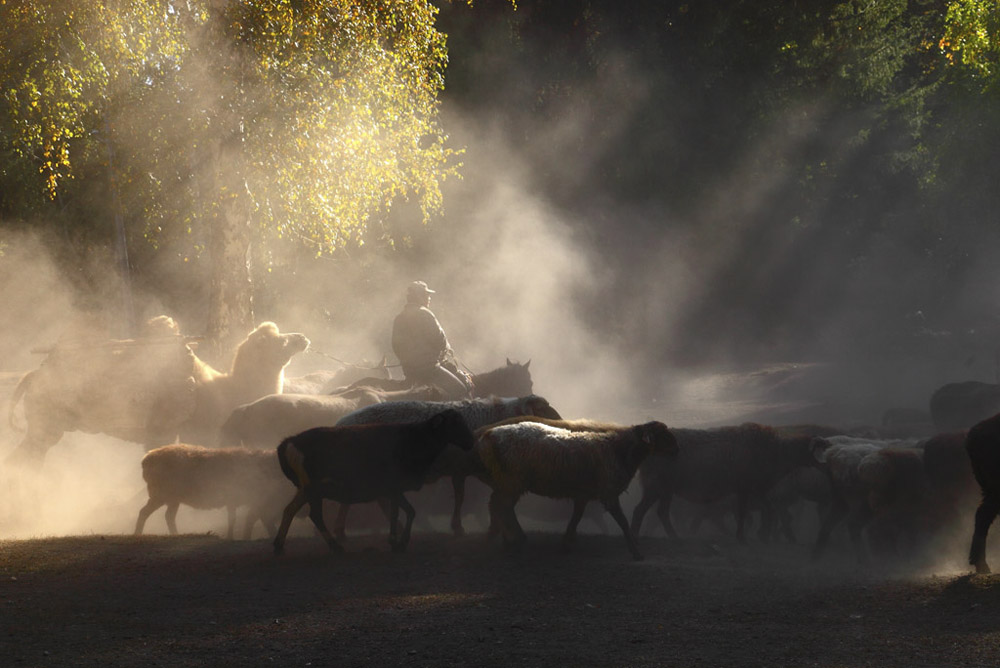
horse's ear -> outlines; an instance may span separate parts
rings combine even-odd
[[[525,370],[527,370],[530,364],[531,360],[530,359],[523,365]]]
[[[512,366],[513,364],[509,358],[508,356],[506,359],[506,365],[508,366]]]

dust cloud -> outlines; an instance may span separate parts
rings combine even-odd
[[[464,109],[446,108],[446,123],[457,145],[466,145],[462,180],[446,183],[445,216],[424,230],[403,202],[381,224],[400,238],[394,251],[376,243],[318,258],[309,250],[273,249],[274,274],[256,266],[255,320],[274,320],[283,331],[300,331],[312,339],[312,351],[293,357],[287,376],[340,367],[338,360],[372,367],[384,357],[393,365],[389,332],[410,280],[424,280],[437,292],[430,303],[463,366],[477,373],[530,359],[535,389],[565,416],[635,423],[657,418],[672,426],[693,427],[758,420],[774,423],[823,422],[846,426],[877,423],[883,409],[899,405],[922,409],[935,384],[968,377],[993,380],[995,359],[984,337],[937,329],[919,313],[919,302],[895,306],[884,291],[903,265],[877,264],[892,252],[875,239],[857,276],[845,277],[846,257],[858,249],[841,247],[805,222],[791,234],[770,215],[790,176],[778,169],[761,176],[754,163],[798,151],[817,129],[779,123],[739,160],[723,169],[702,202],[685,212],[651,203],[625,202],[604,192],[606,174],[596,167],[610,146],[626,139],[648,93],[623,57],[594,84],[571,97],[542,124],[513,123],[523,137],[515,142],[507,128]],[[0,498],[0,538],[131,531],[146,496],[139,468],[143,447],[106,436],[73,433],[52,448],[38,477],[0,472],[15,491]],[[7,320],[0,332],[0,365],[7,397],[20,375],[42,362],[32,348],[49,346],[84,319],[110,338],[121,332],[121,283],[103,249],[82,266],[87,280],[68,274],[46,241],[21,235],[5,238],[0,265],[0,290]],[[138,320],[165,313],[178,319],[185,334],[205,333],[204,284],[207,258],[182,259],[175,255],[138,269],[131,291]],[[199,512],[183,508],[177,520],[183,532],[224,531],[225,511]],[[698,147],[684,143],[682,127],[665,161],[675,166]],[[0,459],[11,451],[22,435],[5,424],[0,430]],[[892,316],[868,325],[863,314],[892,306]],[[166,531],[159,512],[147,524],[147,532]],[[858,336],[873,328],[885,336]],[[652,159],[638,168],[659,169]]]

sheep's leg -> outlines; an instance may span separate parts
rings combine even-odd
[[[489,500],[489,507],[491,520],[490,531],[490,537],[500,533],[504,546],[511,546],[513,535],[513,530],[509,523],[509,515],[507,511],[506,502],[495,490]]]
[[[172,535],[177,535],[178,531],[176,525],[176,516],[180,504],[175,502],[168,502],[165,517],[169,532]]]
[[[705,517],[710,511],[701,506],[700,506],[695,509],[688,527],[689,533],[693,536],[697,534]],[[718,517],[715,517],[713,512],[712,522],[718,526],[719,522]]]
[[[869,522],[872,516],[871,511],[866,503],[860,507],[855,513],[852,513],[848,521],[848,530],[859,564],[866,565],[869,561],[868,553],[862,537],[862,531]]]
[[[139,512],[135,528],[134,535],[141,535],[143,531],[144,525],[150,515],[156,510],[166,503],[163,501],[154,500],[152,496]]]
[[[392,512],[392,531],[390,541],[393,552],[403,552],[406,548],[410,539],[411,531],[415,516],[415,510],[402,493],[401,493],[392,498],[391,504]],[[406,523],[402,535],[398,541],[394,540],[395,528],[398,517],[398,510],[401,507],[406,515]]]
[[[573,511],[568,525],[562,540],[562,549],[567,552],[576,539],[578,525],[581,520],[587,504],[587,500],[574,499],[573,504]]]
[[[988,565],[985,557],[987,536],[990,527],[1000,510],[1000,498],[985,494],[975,514],[975,529],[970,549],[969,564],[975,566],[977,573],[990,573],[991,569]]]
[[[737,529],[736,536],[739,543],[745,545],[747,541],[745,535],[745,526],[747,514],[748,502],[748,493],[741,491],[737,493],[736,517],[737,523]]]
[[[259,506],[252,505],[248,507],[245,523],[244,534],[243,540],[251,541],[254,526],[258,520],[267,528],[267,524],[264,518],[264,513]],[[269,535],[273,535],[273,532],[269,530]]]
[[[634,536],[638,536],[644,516],[657,500],[654,495],[645,489],[642,497],[632,513],[631,530]]]
[[[465,490],[465,476],[452,476],[451,480],[452,482],[454,502],[452,519],[451,520],[451,527],[456,537],[461,537],[465,535],[461,513],[464,502]]]
[[[228,525],[227,540],[233,540],[234,536],[234,529],[236,521],[236,506],[232,505],[227,505],[227,512]]]
[[[316,529],[324,539],[331,550],[337,552],[343,552],[343,548],[329,531],[326,526],[323,516],[323,498],[314,494],[309,494],[308,497],[310,508],[309,516]]]
[[[849,509],[846,502],[842,497],[838,495],[833,500],[830,511],[824,519],[820,528],[817,540],[812,553],[812,559],[817,560],[822,554],[829,540],[830,534],[836,526],[848,513]]]
[[[769,500],[766,494],[761,494],[759,500],[761,520],[761,524],[758,530],[758,537],[765,545],[770,543],[773,527],[773,509]]]
[[[616,521],[623,532],[626,541],[630,552],[635,560],[643,560],[643,556],[638,550],[634,539],[621,507],[619,500],[616,498],[604,504],[606,509]]]
[[[343,541],[346,537],[346,519],[350,504],[341,503],[339,506],[334,527],[334,535]]]
[[[504,535],[504,521],[496,500],[496,493],[494,492],[491,496],[488,502],[488,509],[490,522],[487,533],[487,540],[490,541],[498,535]]]
[[[793,528],[793,518],[788,506],[782,505],[777,508],[776,512],[781,531],[790,544],[795,544],[797,541]]]
[[[527,539],[517,519],[514,509],[517,499],[510,499],[503,496],[494,491],[490,499],[490,505],[491,517],[499,523],[505,547],[514,549]]]
[[[306,492],[304,488],[299,488],[293,498],[283,511],[282,520],[276,536],[273,542],[275,556],[283,553],[285,539],[291,523],[295,516],[305,504],[307,500]]]
[[[517,518],[515,511],[515,507],[517,500],[516,498],[511,500],[506,507],[507,519],[507,524],[511,527],[514,534],[514,538],[515,546],[519,546],[524,543],[527,539],[526,535]]]
[[[396,547],[398,544],[398,514],[400,505],[397,496],[391,498],[387,517],[389,524],[389,542],[393,552],[397,551]]]
[[[672,497],[669,495],[662,498],[657,505],[657,515],[660,520],[663,527],[667,534],[671,538],[677,538],[678,536],[670,518],[670,509]]]

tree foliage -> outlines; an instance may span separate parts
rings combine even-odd
[[[1000,78],[1000,3],[995,0],[956,0],[949,3],[946,18],[946,28],[939,44],[951,64],[960,63],[970,68],[988,84],[995,86]]]
[[[103,0],[95,2],[5,0],[0,7],[0,73],[4,80],[4,173],[37,171],[35,194],[72,200],[71,178],[105,173],[110,155],[127,214],[151,242],[160,243],[188,235],[193,250],[206,241],[204,225],[227,192],[206,192],[208,171],[239,171],[231,190],[245,188],[253,218],[262,233],[306,240],[321,252],[358,241],[371,217],[389,208],[399,196],[417,199],[426,217],[441,206],[440,183],[456,166],[436,115],[446,59],[445,37],[434,26],[436,10],[430,3],[398,0],[257,0],[246,2],[151,0]],[[219,146],[236,144],[239,164],[223,164]]]

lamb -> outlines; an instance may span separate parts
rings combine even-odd
[[[725,427],[707,430],[689,429],[673,429],[679,445],[679,454],[675,463],[651,458],[638,471],[644,494],[633,512],[631,528],[634,535],[638,535],[644,515],[655,503],[658,516],[669,536],[677,536],[670,520],[670,504],[674,494],[697,503],[712,503],[730,495],[736,495],[737,515],[737,540],[745,543],[744,528],[746,516],[751,502],[762,509],[762,521],[758,536],[765,542],[770,540],[772,515],[767,493],[778,481],[798,466],[815,466],[809,447],[811,438],[807,436],[782,437],[772,428],[753,423],[734,427]]]
[[[134,534],[140,535],[149,516],[161,506],[166,505],[166,522],[171,535],[178,534],[175,519],[180,504],[199,509],[227,508],[228,514],[228,538],[233,539],[236,510],[239,506],[249,506],[244,537],[250,539],[255,522],[259,519],[272,535],[276,524],[266,509],[273,506],[280,494],[285,494],[287,487],[272,451],[254,451],[244,448],[230,448],[216,449],[186,444],[174,444],[155,449],[146,454],[142,461],[142,473],[148,489],[149,500],[139,512]]]
[[[491,520],[501,527],[505,543],[517,547],[526,540],[513,509],[521,496],[528,492],[552,498],[573,499],[573,512],[562,541],[563,547],[568,549],[575,539],[577,526],[589,501],[598,499],[622,529],[629,550],[636,561],[643,558],[638,550],[619,502],[619,497],[629,485],[640,465],[650,454],[677,455],[677,440],[662,422],[650,422],[630,427],[587,422],[548,421],[526,421],[489,427],[480,433],[475,451],[481,470],[479,474],[493,490],[490,502]]]
[[[974,476],[981,490],[982,499],[975,513],[975,528],[970,548],[969,563],[975,567],[977,573],[991,573],[985,557],[986,542],[990,526],[1000,510],[1000,413],[992,417],[975,424],[968,432],[965,442],[965,446]]]
[[[285,538],[293,517],[308,501],[310,508],[310,518],[331,549],[339,552],[344,550],[326,528],[322,514],[322,499],[329,498],[342,504],[368,502],[389,497],[390,546],[394,552],[402,552],[409,542],[415,511],[403,493],[420,489],[431,466],[445,448],[452,445],[464,451],[472,449],[474,436],[461,415],[455,409],[446,409],[423,421],[407,424],[384,424],[323,427],[311,429],[282,441],[278,448],[278,458],[283,474],[297,486],[296,494],[284,510],[281,525],[274,540],[274,552],[279,555],[283,552]],[[402,506],[407,518],[402,536],[397,539],[398,510]]]
[[[358,388],[336,396],[305,394],[271,394],[234,409],[221,428],[219,441],[221,446],[232,446],[243,445],[256,448],[273,448],[285,438],[315,427],[335,425],[339,419],[360,408],[379,403],[401,400],[433,400],[442,398],[440,391],[432,387],[425,386],[399,392],[385,392],[369,388]]]
[[[360,409],[342,418],[337,424],[341,426],[363,424],[406,423],[425,419],[446,408],[454,409],[464,418],[471,431],[510,418],[525,416],[560,419],[560,415],[542,396],[530,395],[523,397],[482,399],[448,402],[404,401],[374,405]],[[427,475],[426,484],[447,476],[451,478],[454,495],[454,500],[451,527],[456,536],[464,535],[461,514],[465,493],[465,479],[474,473],[474,461],[453,447],[443,452]],[[341,506],[335,525],[335,535],[344,538],[348,506]]]

